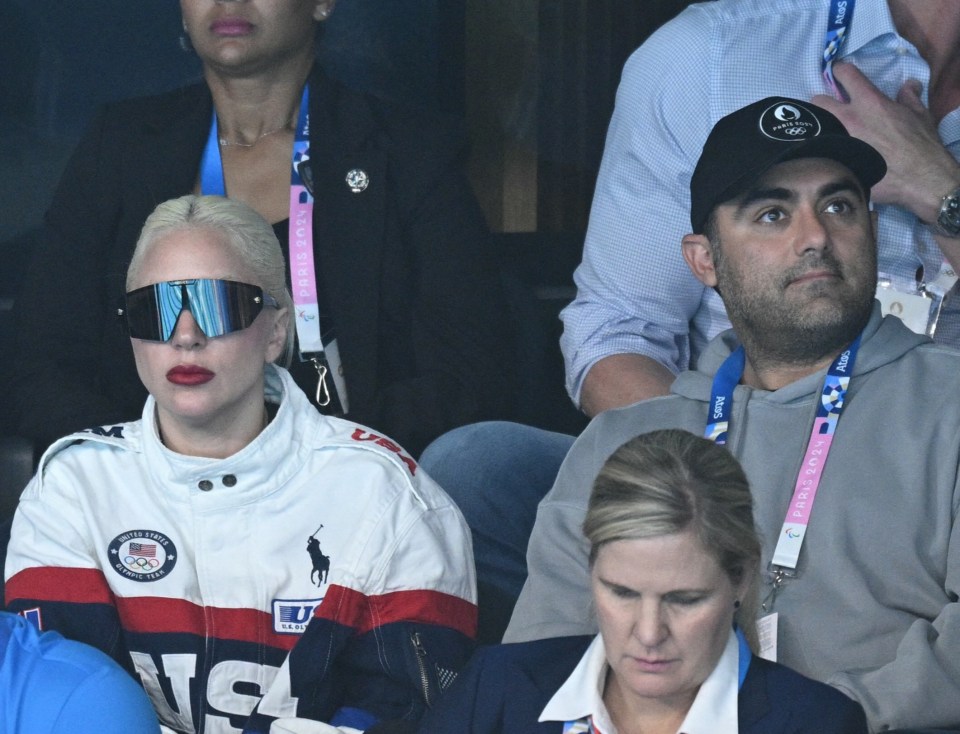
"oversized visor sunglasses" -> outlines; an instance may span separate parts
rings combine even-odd
[[[182,312],[187,309],[207,338],[217,337],[250,327],[265,305],[277,308],[279,303],[257,286],[234,281],[214,279],[192,279],[162,282],[136,289],[125,294],[125,307],[119,311],[125,317],[131,337],[143,340],[165,342],[170,339]]]

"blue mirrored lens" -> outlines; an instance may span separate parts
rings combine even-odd
[[[260,313],[264,304],[276,307],[277,303],[273,298],[264,295],[259,287],[239,282],[213,279],[160,282],[127,293],[125,313],[131,337],[155,341],[170,340],[183,309],[188,308],[199,327],[209,339],[248,328]]]

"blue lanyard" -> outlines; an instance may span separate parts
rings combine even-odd
[[[201,161],[201,193],[205,195],[213,195],[226,196],[225,184],[220,151],[217,116],[215,109],[212,114],[212,119],[209,133]]]
[[[774,588],[770,597],[771,604],[784,580],[795,572],[824,468],[828,459],[837,425],[845,405],[847,393],[862,335],[858,335],[851,345],[833,360],[824,379],[810,436],[785,519],[775,547],[772,562],[774,573]],[[741,346],[727,358],[715,375],[711,396],[711,411],[704,436],[720,444],[726,442],[734,390],[742,374],[744,355]]]
[[[704,436],[719,445],[726,445],[733,400],[733,393],[742,376],[745,366],[745,352],[741,345],[724,361],[715,376],[712,388],[710,404],[710,415]]]
[[[724,445],[727,441],[734,391],[742,376],[745,365],[745,352],[741,345],[727,357],[715,374],[711,390],[710,411],[704,436],[720,445]],[[862,337],[858,336],[851,345],[834,360],[825,376],[821,399],[819,403],[816,417],[825,419],[830,423],[832,435],[843,408],[846,391]]]
[[[738,691],[741,690],[751,662],[752,654],[744,634],[738,626],[735,630],[738,642]]]
[[[856,0],[831,0],[830,10],[821,61],[821,70],[825,81],[838,99],[842,99],[842,95],[834,78],[832,68],[834,62],[849,35],[849,30],[852,24]]]
[[[318,382],[315,399],[322,408],[331,402],[330,386],[327,380],[329,369],[323,360],[325,350],[320,331],[318,282],[314,257],[312,221],[314,201],[309,167],[305,165],[309,158],[309,86],[305,85],[302,94],[292,154],[290,181],[289,249],[288,265],[290,269],[291,291],[295,307],[295,323],[302,361],[308,358],[318,367]],[[201,161],[201,190],[202,194],[226,196],[216,112],[213,111],[209,134]]]

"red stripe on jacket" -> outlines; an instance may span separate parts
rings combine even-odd
[[[16,600],[21,599],[75,603],[105,604],[114,605],[115,598],[101,570],[84,568],[37,567],[22,570],[9,579],[5,585],[5,600],[7,605]]]
[[[248,608],[204,607],[185,600],[160,597],[118,597],[114,595],[101,570],[91,569],[42,567],[25,569],[12,577],[5,586],[6,604],[18,599],[83,604],[105,604],[117,607],[123,629],[136,633],[183,633],[262,644],[286,650],[293,648],[300,635],[278,634],[273,631],[270,613]],[[349,626],[359,635],[394,622],[418,622],[451,628],[471,638],[475,638],[477,626],[477,606],[457,596],[431,590],[409,590],[369,596],[348,588],[334,585],[329,587],[323,601],[315,611],[315,616]]]
[[[477,623],[477,606],[457,596],[431,590],[415,590],[391,592],[383,595],[368,596],[354,590],[334,585],[329,588],[323,601],[315,611],[313,615],[352,627],[361,634],[393,622],[412,621],[451,628],[471,638],[476,637]]]

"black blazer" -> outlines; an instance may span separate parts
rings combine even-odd
[[[467,422],[503,415],[510,400],[504,360],[507,328],[496,259],[491,252],[483,218],[463,173],[462,131],[433,116],[350,90],[315,70],[311,76],[311,160],[315,190],[315,255],[323,294],[334,320],[349,394],[350,418],[393,437],[415,455],[438,434]],[[128,339],[116,316],[129,259],[145,218],[158,203],[193,191],[211,118],[212,102],[207,86],[200,84],[163,95],[121,102],[104,108],[71,158],[49,211],[34,260],[17,305],[17,352],[7,395],[16,412],[18,432],[44,443],[79,428],[139,418],[145,394],[135,370]],[[352,193],[344,180],[348,170],[362,168],[371,182],[363,193]],[[316,372],[294,367],[294,376],[312,397]]]
[[[421,721],[418,732],[424,734],[561,734],[563,724],[555,722],[537,723],[540,713],[574,669],[592,640],[593,636],[576,636],[496,646],[480,650],[450,688]],[[809,679],[784,666],[753,657],[738,698],[739,734],[866,734],[868,730],[862,708],[837,690]]]

